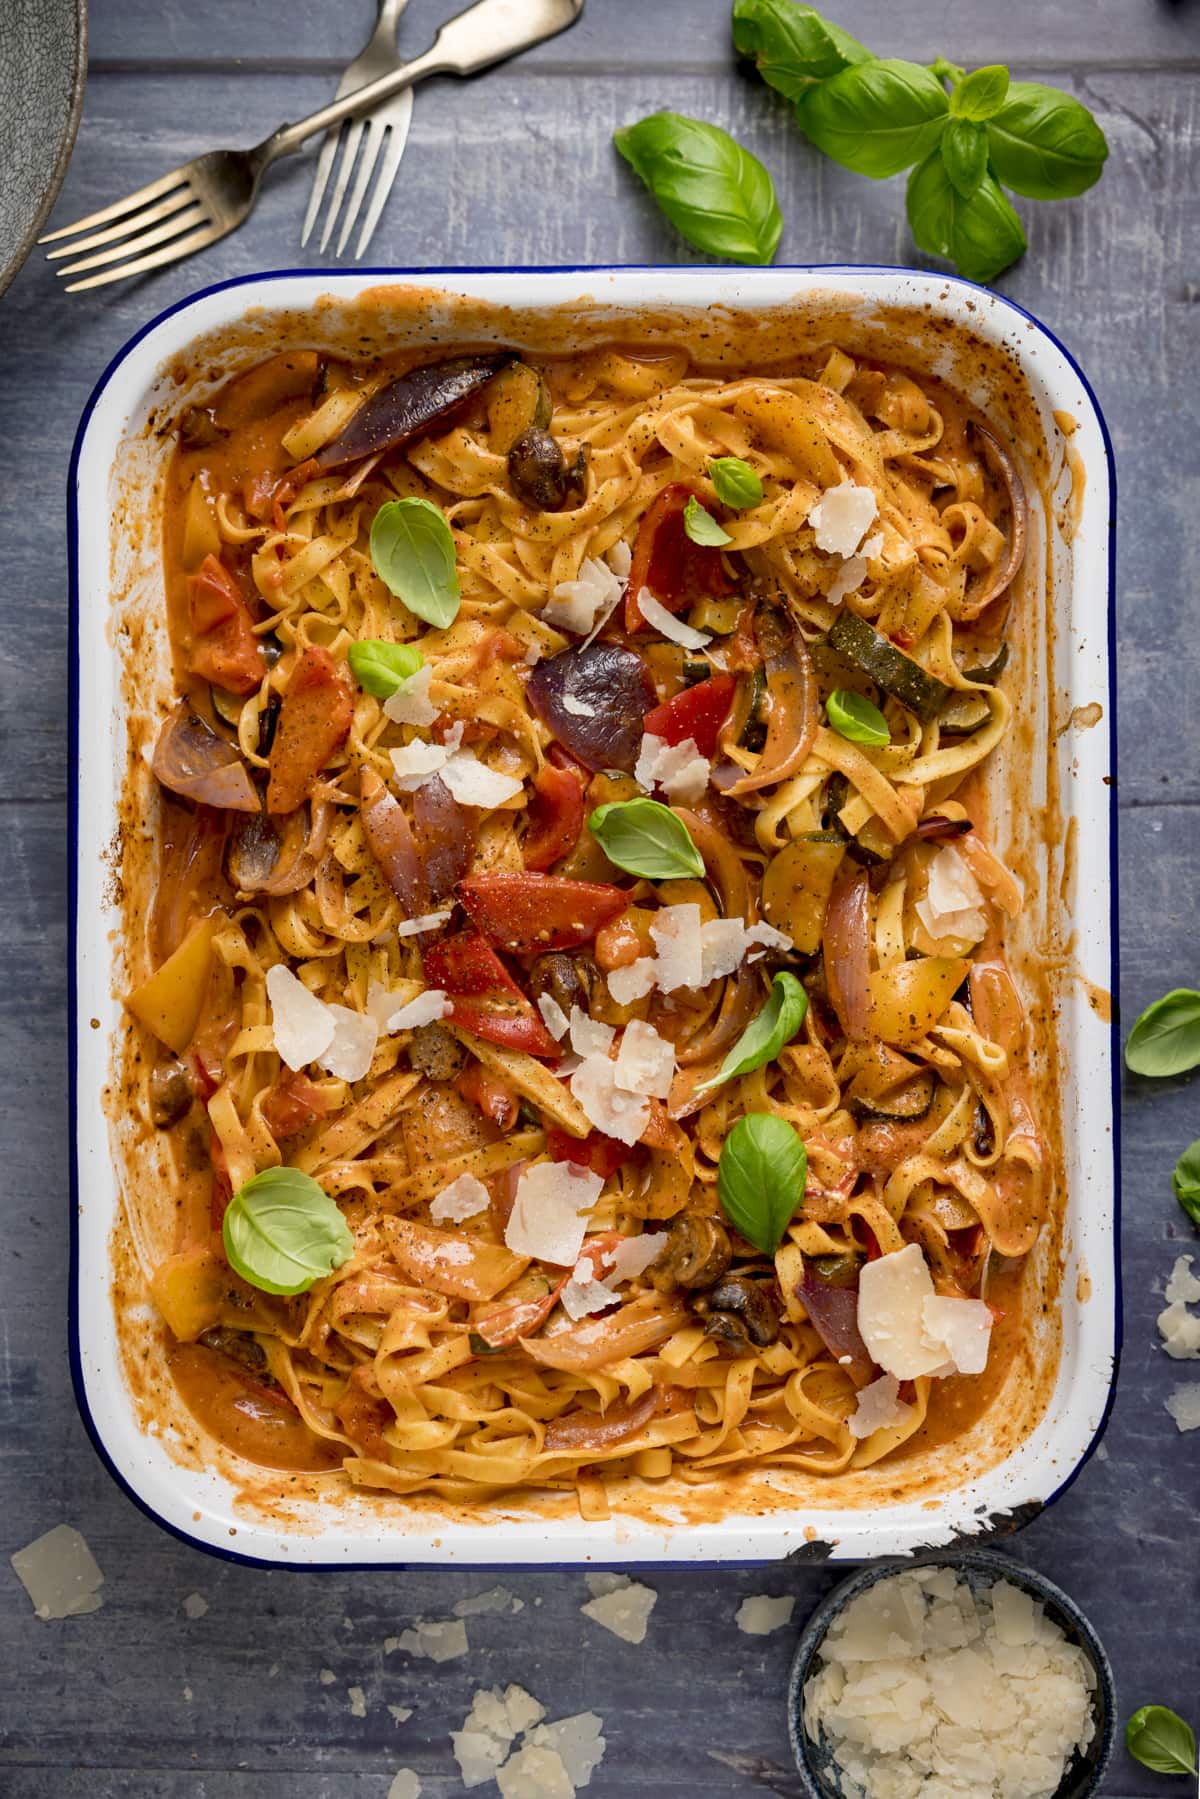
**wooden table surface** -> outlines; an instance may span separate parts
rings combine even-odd
[[[793,1592],[797,1624],[839,1575],[830,1568],[652,1573],[658,1597],[645,1644],[635,1648],[581,1620],[582,1577],[562,1572],[503,1577],[524,1611],[470,1620],[471,1654],[440,1667],[384,1651],[384,1639],[495,1582],[458,1572],[290,1574],[226,1565],[167,1537],[116,1489],[91,1450],[71,1396],[66,1349],[66,467],[75,424],[92,385],[117,348],[157,311],[227,275],[311,264],[298,242],[312,161],[301,158],[273,174],[250,225],[216,249],[139,285],[68,298],[34,259],[0,304],[0,534],[7,628],[0,640],[1,813],[6,847],[0,946],[4,1230],[0,1276],[0,1794],[23,1799],[384,1799],[397,1768],[414,1767],[432,1799],[462,1792],[449,1741],[479,1686],[519,1681],[559,1716],[591,1707],[602,1716],[609,1749],[590,1789],[598,1796],[709,1799],[792,1790],[782,1704],[793,1631],[756,1639],[737,1632],[733,1614],[746,1594]],[[998,60],[1079,93],[1107,131],[1112,157],[1097,190],[1066,205],[1023,204],[1031,250],[999,286],[1046,321],[1079,358],[1097,389],[1116,443],[1121,491],[1117,602],[1121,696],[1121,1003],[1127,1021],[1168,987],[1197,984],[1200,872],[1200,461],[1197,436],[1200,7],[1178,0],[959,0],[958,6],[843,0],[836,17],[879,52],[976,64]],[[867,183],[821,160],[790,125],[785,106],[733,64],[726,0],[589,0],[580,25],[548,47],[465,88],[445,80],[419,91],[402,173],[372,248],[376,263],[407,266],[693,261],[611,150],[612,128],[664,106],[722,123],[770,165],[786,222],[779,261],[911,262],[899,183]],[[1148,1700],[1170,1704],[1200,1725],[1200,1433],[1180,1436],[1162,1402],[1195,1368],[1167,1361],[1153,1327],[1173,1257],[1200,1244],[1170,1194],[1170,1168],[1200,1127],[1195,1083],[1127,1081],[1123,1103],[1125,1347],[1115,1411],[1103,1447],[1070,1491],[1008,1546],[1066,1586],[1092,1617],[1115,1662],[1122,1715]],[[368,31],[372,0],[92,0],[91,68],[82,127],[55,221],[69,222],[213,143],[245,141],[322,103]],[[42,1624],[7,1568],[7,1554],[62,1520],[83,1530],[106,1576],[102,1611]],[[1103,1792],[1131,1799],[1183,1791],[1118,1750]],[[419,51],[451,7],[446,0],[412,0],[401,44]],[[191,1620],[182,1602],[196,1592],[209,1609]],[[366,1716],[353,1716],[348,1687],[362,1687]]]

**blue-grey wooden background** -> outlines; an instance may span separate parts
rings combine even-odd
[[[90,1449],[71,1397],[66,1350],[66,467],[74,426],[94,380],[123,341],[165,305],[222,276],[304,264],[297,240],[312,164],[302,160],[274,174],[250,225],[217,249],[138,286],[65,297],[42,262],[31,260],[0,306],[0,830],[0,1131],[0,1795],[22,1799],[383,1799],[397,1767],[414,1766],[434,1799],[461,1791],[448,1743],[477,1686],[516,1679],[559,1715],[594,1707],[610,1742],[595,1794],[716,1799],[787,1788],[783,1695],[792,1631],[754,1640],[733,1627],[739,1599],[755,1591],[795,1592],[797,1623],[837,1576],[822,1568],[653,1574],[659,1597],[645,1645],[634,1649],[580,1619],[584,1582],[574,1573],[512,1575],[524,1612],[470,1621],[471,1655],[441,1668],[383,1652],[383,1638],[493,1582],[461,1572],[298,1576],[224,1565],[165,1536],[117,1491]],[[1000,285],[1064,338],[1091,375],[1113,430],[1121,488],[1117,607],[1121,693],[1122,1005],[1128,1021],[1156,994],[1200,977],[1200,601],[1198,137],[1200,6],[1162,0],[840,1],[836,17],[881,52],[973,64],[997,60],[1075,91],[1097,112],[1113,151],[1100,187],[1076,203],[1025,207],[1031,251]],[[726,0],[589,0],[583,22],[551,46],[468,87],[440,81],[419,92],[407,156],[374,245],[374,260],[397,265],[691,261],[611,150],[612,128],[664,106],[723,123],[770,165],[786,221],[780,261],[909,261],[899,182],[868,184],[822,161],[790,127],[784,105],[733,65]],[[1011,1544],[1083,1602],[1112,1652],[1123,1712],[1153,1699],[1200,1718],[1200,1434],[1180,1437],[1162,1403],[1174,1382],[1200,1370],[1166,1361],[1153,1323],[1172,1256],[1200,1244],[1170,1195],[1170,1167],[1200,1126],[1196,1083],[1126,1083],[1124,1114],[1125,1357],[1107,1444],[1066,1497]],[[93,0],[91,71],[81,132],[54,221],[69,222],[213,143],[247,141],[321,103],[369,28],[372,0]],[[100,1613],[41,1624],[7,1567],[7,1554],[61,1520],[82,1528],[107,1576]],[[1136,1799],[1183,1790],[1135,1765],[1119,1750],[1104,1792]],[[421,50],[449,0],[412,0],[401,43]],[[181,1601],[198,1590],[210,1609],[193,1623]],[[366,1717],[352,1717],[347,1686],[364,1688]],[[711,1757],[713,1749],[750,1758],[740,1772]],[[415,1708],[398,1727],[387,1704]]]

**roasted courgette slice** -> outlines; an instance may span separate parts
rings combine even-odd
[[[970,735],[988,723],[991,717],[991,709],[985,695],[959,691],[953,697],[938,715],[938,723],[942,732],[960,735]]]
[[[858,667],[885,692],[910,710],[924,723],[932,722],[951,697],[952,689],[923,668],[865,620],[853,613],[844,612],[835,621],[828,634],[830,646]]]
[[[1004,640],[993,658],[984,665],[963,671],[963,678],[972,682],[985,685],[994,685],[1005,671],[1010,655],[1010,644]]]

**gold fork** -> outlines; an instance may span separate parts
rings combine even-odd
[[[109,207],[43,236],[38,242],[59,244],[47,257],[80,256],[56,271],[63,278],[98,268],[101,272],[67,283],[66,292],[79,291],[148,272],[197,252],[233,232],[252,211],[264,171],[278,158],[295,152],[312,136],[373,108],[432,74],[472,75],[554,36],[576,22],[585,0],[479,0],[442,26],[428,52],[294,124],[285,124],[252,149],[221,149],[202,154]]]

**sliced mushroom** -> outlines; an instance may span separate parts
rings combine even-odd
[[[150,1111],[152,1122],[158,1129],[166,1128],[175,1123],[187,1112],[192,1102],[194,1090],[189,1072],[182,1062],[172,1057],[158,1061],[152,1071],[149,1084]]]
[[[779,1333],[779,1312],[767,1289],[766,1283],[741,1274],[727,1274],[709,1291],[693,1301],[695,1311],[705,1319],[705,1334],[725,1342],[734,1348],[765,1347],[776,1341]]]
[[[599,972],[590,957],[556,952],[536,957],[529,968],[528,990],[535,1004],[544,994],[554,1000],[569,1019],[573,1005],[586,1012],[590,1010],[591,995],[599,979]]]
[[[509,476],[515,495],[530,509],[540,511],[559,511],[563,506],[571,490],[580,486],[585,476],[586,466],[581,450],[574,463],[569,465],[561,447],[549,432],[536,425],[523,432],[507,454]]]
[[[202,1332],[198,1340],[204,1347],[225,1356],[251,1372],[262,1373],[267,1367],[266,1353],[253,1334],[222,1326],[218,1326]]]
[[[651,1278],[654,1285],[664,1290],[675,1287],[699,1290],[713,1287],[728,1271],[732,1254],[728,1233],[719,1221],[711,1217],[693,1213],[687,1213],[674,1219],[665,1234],[664,1247],[652,1267]]]
[[[438,1023],[418,1027],[413,1031],[408,1052],[412,1067],[435,1082],[443,1082],[454,1079],[461,1071],[467,1060],[467,1051],[445,1026]]]
[[[232,885],[240,892],[280,897],[298,891],[312,881],[324,850],[334,815],[333,804],[321,794],[316,794],[311,803],[288,816],[282,828],[265,813],[240,823],[231,837],[226,857],[226,873]]]

